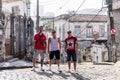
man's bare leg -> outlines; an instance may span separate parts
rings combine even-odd
[[[41,70],[43,67],[43,65],[44,61],[43,63],[44,59],[41,59]]]
[[[52,61],[54,60],[50,59],[49,64],[49,70],[51,70]]]
[[[76,62],[74,62],[74,69],[76,72]]]
[[[33,65],[33,69],[35,72],[35,70],[36,58],[34,58],[32,59]]]
[[[60,60],[56,60],[58,67],[59,69],[60,65]]]
[[[70,72],[71,66],[71,61],[68,61],[68,68]]]

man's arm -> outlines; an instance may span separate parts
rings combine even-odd
[[[67,45],[65,40],[65,52],[67,52]]]
[[[58,38],[58,41],[60,50],[61,52],[61,44],[62,46],[60,38]]]
[[[45,51],[46,53],[47,46],[47,42],[45,40]]]
[[[33,45],[35,51],[36,40],[36,36],[34,36],[33,41]]]
[[[75,51],[77,54],[78,50],[78,41],[76,39],[75,46]]]
[[[50,53],[50,41],[51,39],[49,37],[48,42],[48,53]]]
[[[35,50],[35,45],[36,41],[35,39],[33,42],[33,46]]]

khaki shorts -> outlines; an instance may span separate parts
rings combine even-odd
[[[44,50],[36,50],[34,54],[33,53],[33,58],[38,58],[39,53],[42,60],[43,58],[44,60],[44,54],[45,54]]]

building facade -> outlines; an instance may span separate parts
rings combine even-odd
[[[69,18],[69,15],[61,15],[55,18],[54,24],[54,28],[57,32],[57,36],[62,38],[63,41],[67,36],[67,31],[70,30],[72,31],[74,36],[78,37],[78,40],[82,41],[93,40],[95,39],[93,39],[93,35],[96,31],[97,32],[99,33],[99,37],[98,40],[103,40],[103,41],[108,39],[108,34],[107,21],[108,19],[106,15],[100,15],[96,16],[94,20],[91,19],[96,15],[83,14],[80,14],[76,15],[70,18],[68,22],[67,18]]]
[[[72,31],[73,35],[77,37],[79,42],[79,52],[82,53],[83,53],[83,52],[86,48],[89,56],[90,51],[89,53],[90,47],[91,47],[93,42],[94,42],[93,34],[98,33],[99,33],[99,37],[96,41],[97,43],[101,45],[103,43],[105,45],[106,45],[108,38],[108,30],[107,23],[108,17],[105,15],[99,15],[94,18],[95,14],[78,14],[70,18],[71,17],[67,14],[65,14],[55,17],[54,21],[54,25],[53,25],[55,30],[56,30],[58,38],[59,36],[63,42],[64,42],[65,38],[67,37],[67,31],[70,30]],[[64,49],[63,49],[62,53],[64,53]],[[62,46],[64,47],[64,43],[63,44]],[[89,59],[88,59],[89,61],[91,60]]]
[[[31,52],[32,48],[33,37],[34,31],[34,24],[31,18],[30,17],[30,5],[28,8],[28,1],[30,0],[2,0],[3,4],[3,8],[2,9],[5,16],[5,24],[6,22],[5,29],[5,37],[6,51],[6,55],[11,55],[15,57],[19,57],[23,58],[26,54]]]
[[[120,0],[106,0],[108,6],[109,5],[111,4],[112,5],[112,9],[111,13],[113,13],[109,16],[113,17],[114,23],[114,29],[115,27],[117,34],[116,32],[115,38],[116,48],[116,52],[117,60],[120,60]]]

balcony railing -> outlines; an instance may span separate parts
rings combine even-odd
[[[93,37],[87,37],[87,35],[85,34],[81,34],[80,38],[79,36],[78,39],[79,40],[94,40]],[[108,38],[108,37],[107,33],[103,34],[105,35],[99,36],[98,40],[107,40]]]

